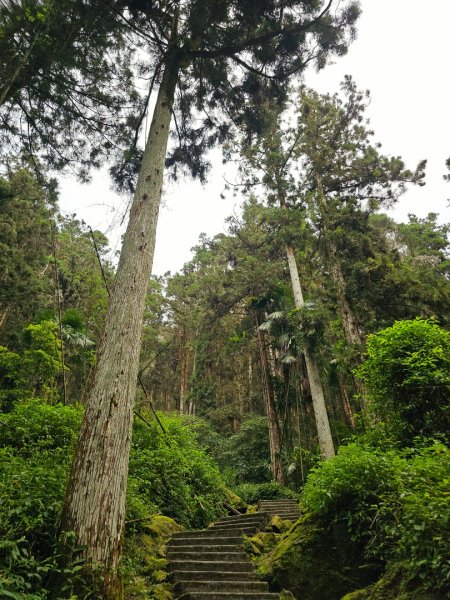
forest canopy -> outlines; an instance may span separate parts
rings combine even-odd
[[[177,578],[171,537],[189,536],[228,515],[218,528],[199,532],[200,539],[225,527],[231,517],[259,518],[261,501],[290,500],[296,514],[264,516],[264,528],[238,546],[274,591],[302,600],[443,600],[449,587],[448,528],[450,345],[450,227],[434,212],[397,222],[388,211],[415,186],[425,185],[426,156],[415,165],[386,152],[368,120],[369,95],[348,74],[335,93],[319,93],[301,80],[308,65],[321,69],[345,54],[355,38],[360,7],[357,1],[193,1],[0,0],[0,596],[24,600],[146,600],[173,600],[183,588]],[[164,180],[189,176],[203,183],[213,174],[209,150],[219,145],[225,162],[236,162],[236,180],[226,184],[240,195],[241,205],[218,235],[203,234],[179,273],[151,276],[156,232]],[[60,211],[57,174],[71,172],[84,182],[99,166],[108,166],[112,184],[128,199],[128,220],[119,256],[112,257],[107,237],[76,216]]]

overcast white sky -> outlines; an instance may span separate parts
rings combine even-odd
[[[447,73],[450,54],[450,37],[448,33],[450,18],[450,0],[429,0],[426,4],[421,0],[361,0],[363,13],[358,26],[358,38],[350,48],[348,55],[319,73],[307,72],[305,83],[321,92],[336,92],[345,74],[352,75],[359,88],[371,90],[372,101],[367,113],[377,140],[382,143],[384,153],[401,156],[411,169],[423,158],[428,159],[426,187],[408,190],[392,213],[397,220],[406,220],[409,212],[422,217],[431,212],[439,212],[441,221],[450,221],[450,184],[443,181],[446,159],[450,154],[450,82]],[[211,236],[225,230],[224,219],[238,208],[238,201],[232,198],[221,200],[224,168],[218,152],[208,185],[203,187],[197,182],[188,181],[168,185],[164,195],[164,204],[160,214],[153,272],[159,275],[169,270],[175,272],[191,257],[190,248],[196,244],[200,233],[204,232]],[[96,173],[91,184],[81,186],[69,178],[61,179],[60,205],[64,212],[75,213],[93,227],[107,233],[113,249],[120,250],[120,225],[124,212],[124,199],[113,195],[106,173]]]

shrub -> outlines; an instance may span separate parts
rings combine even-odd
[[[163,436],[154,421],[149,421],[150,425],[139,422],[135,423],[130,464],[130,480],[137,494],[150,503],[156,504],[165,515],[173,518],[187,527],[201,527],[206,525],[224,511],[222,505],[225,498],[222,480],[217,466],[209,455],[198,446],[196,432],[183,425],[186,421],[178,416],[164,417],[160,415],[168,434]]]
[[[340,448],[339,453],[336,457],[319,465],[311,471],[301,496],[302,506],[308,511],[330,523],[344,522],[354,540],[370,536],[371,527],[377,508],[386,494],[393,493],[398,489],[397,474],[397,456],[393,453],[384,453],[380,450],[364,447],[354,443]]]
[[[274,481],[258,484],[248,483],[239,485],[234,488],[234,490],[238,496],[248,504],[256,504],[261,500],[267,500],[289,498],[297,498],[297,495],[290,489]]]
[[[82,408],[78,406],[48,405],[37,399],[33,399],[26,402],[16,404],[12,413],[2,415],[3,426],[0,439],[0,446],[8,446],[24,456],[38,453],[43,450],[63,449],[67,452],[71,450],[76,440],[82,417]]]
[[[49,579],[59,575],[56,540],[58,518],[62,503],[69,469],[82,414],[81,407],[52,406],[33,400],[17,404],[11,413],[0,415],[0,582],[0,597],[20,598],[24,600],[39,600],[49,598],[46,586]],[[218,469],[213,460],[198,445],[195,432],[184,426],[184,420],[178,417],[163,418],[169,436],[163,436],[156,423],[149,420],[149,424],[136,423],[130,460],[130,475],[127,494],[127,520],[141,519],[159,511],[190,527],[203,526],[223,512],[222,504],[225,494]],[[63,573],[68,586],[61,598],[70,598],[75,584],[79,585],[81,566],[75,562]],[[139,521],[129,524],[129,534],[136,535],[141,525]]]
[[[422,435],[429,436],[438,433],[448,434],[450,422],[449,398],[450,386],[450,333],[440,328],[435,322],[418,319],[411,321],[398,321],[393,326],[368,337],[367,344],[367,358],[363,365],[357,369],[357,374],[365,383],[369,392],[369,409],[378,420],[384,421],[395,438],[405,445],[409,445],[415,436]]]
[[[313,470],[303,491],[301,498],[302,505],[323,523],[324,532],[329,527],[344,526],[352,541],[363,544],[362,560],[374,560],[384,564],[401,563],[406,576],[412,579],[418,578],[425,589],[444,590],[450,579],[450,518],[448,509],[450,474],[450,451],[443,443],[433,442],[412,450],[382,452],[381,450],[351,444],[341,448],[337,456]]]

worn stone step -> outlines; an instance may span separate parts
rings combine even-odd
[[[228,592],[268,592],[268,586],[266,582],[258,581],[243,581],[241,582],[233,580],[225,581],[194,581],[179,581],[174,584],[173,588],[176,595],[180,595],[187,592],[221,592],[225,590]]]
[[[184,581],[213,581],[222,582],[226,581],[247,582],[259,581],[258,577],[254,571],[252,570],[245,572],[237,572],[233,570],[213,571],[209,571],[201,570],[195,571],[185,569],[181,570],[169,571],[169,578],[174,583]],[[224,590],[227,589],[223,587],[220,589]]]
[[[169,545],[167,549],[167,555],[170,556],[174,553],[179,552],[188,552],[195,553],[204,552],[217,554],[223,552],[232,553],[236,553],[243,552],[242,539],[240,539],[238,544],[214,544],[216,545],[205,544],[200,546],[187,544],[185,545]]]
[[[278,600],[280,595],[272,593],[250,592],[187,592],[178,598],[178,600]]]
[[[222,517],[215,523],[232,522],[237,522],[241,520],[258,521],[262,521],[269,516],[267,512],[258,512],[254,513],[247,513],[240,515],[234,515]]]
[[[172,540],[183,539],[187,538],[188,539],[208,538],[213,537],[236,537],[236,532],[231,529],[230,530],[226,529],[222,530],[222,529],[217,530],[213,528],[209,528],[209,529],[193,531],[194,532],[181,532],[173,534]],[[243,531],[250,531],[254,530],[254,527],[245,526],[240,529]]]
[[[261,505],[273,504],[277,504],[288,503],[297,502],[297,498],[280,498],[282,499],[263,500],[259,500],[258,504]]]
[[[242,545],[242,534],[237,535],[235,531],[233,536],[219,536],[215,531],[215,535],[192,537],[194,536],[173,538],[169,541],[168,546],[171,547],[188,545],[192,547],[195,546],[203,548],[207,546],[215,546],[219,545],[224,546]]]
[[[170,560],[169,567],[171,572],[180,571],[193,571],[197,572],[206,571],[212,573],[253,573],[253,569],[252,565],[248,560],[234,561],[225,561],[215,560],[211,561],[189,560]]]
[[[292,507],[299,507],[298,503],[295,500],[291,502],[273,502],[261,504],[259,506],[260,508],[264,508],[266,510],[270,508]]]
[[[216,523],[211,525],[209,529],[220,530],[226,529],[247,528],[252,528],[256,529],[264,526],[265,522],[263,521],[257,522],[259,521],[243,521],[241,522],[236,522]]]
[[[173,561],[188,560],[215,561],[220,560],[229,562],[230,561],[245,560],[247,556],[244,550],[233,552],[224,551],[224,546],[219,546],[220,550],[212,552],[203,550],[193,550],[190,547],[189,550],[177,551],[172,550],[167,553],[168,558]]]

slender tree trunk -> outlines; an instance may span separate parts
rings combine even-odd
[[[105,324],[105,329],[99,346],[96,369],[87,400],[85,414],[68,484],[62,517],[62,531],[74,531],[89,565],[103,569],[99,582],[104,600],[117,600],[123,598],[122,582],[117,570],[119,564],[123,539],[125,504],[130,446],[144,307],[153,257],[156,229],[163,179],[163,174],[174,95],[178,74],[178,63],[174,59],[168,60],[160,87],[131,210]]]
[[[197,348],[198,350],[197,339],[198,331],[196,331],[195,345],[194,348],[193,360],[191,380],[191,394],[189,402],[188,414],[193,415],[195,411],[195,399],[193,395],[193,391],[195,388],[196,373],[197,363]]]
[[[0,329],[1,329],[6,321],[8,315],[9,309],[9,307],[7,307],[3,310],[0,309]]]
[[[180,375],[179,398],[179,413],[184,414],[186,409],[187,389],[187,385],[188,359],[187,354],[186,335],[184,327],[180,336],[180,349],[179,353]]]
[[[308,374],[309,382],[314,410],[320,449],[322,456],[326,459],[335,455],[334,447],[325,401],[320,375],[317,363],[308,348],[304,348],[304,353]],[[304,306],[304,301],[294,252],[292,246],[286,245],[286,250],[294,298],[295,305],[298,309]]]
[[[273,394],[270,388],[269,375],[270,366],[265,343],[264,334],[259,328],[259,324],[257,320],[257,330],[258,344],[260,353],[263,391],[268,422],[270,456],[272,473],[275,480],[282,484],[285,484],[285,479],[280,455],[281,445],[281,436],[278,418]]]
[[[342,376],[339,376],[339,386],[341,394],[343,408],[348,422],[351,428],[354,429],[356,425],[354,415],[348,396]]]
[[[362,339],[357,324],[355,316],[350,306],[346,296],[346,285],[340,262],[337,256],[337,252],[335,247],[331,240],[327,240],[327,251],[329,256],[331,277],[335,286],[339,310],[347,343],[351,344],[358,347],[362,347]]]

